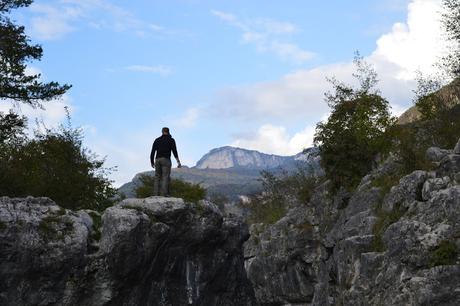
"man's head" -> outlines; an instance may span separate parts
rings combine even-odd
[[[169,128],[167,127],[163,127],[162,130],[162,135],[170,135]]]

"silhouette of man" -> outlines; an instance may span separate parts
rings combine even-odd
[[[162,135],[154,141],[150,157],[152,167],[155,169],[154,191],[154,195],[169,196],[169,188],[171,169],[172,165],[171,160],[171,152],[172,152],[177,162],[179,169],[181,165],[178,155],[175,141],[170,134],[169,128],[165,127],[162,130]]]

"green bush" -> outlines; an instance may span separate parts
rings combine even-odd
[[[292,196],[304,204],[308,203],[316,187],[323,181],[323,177],[314,176],[310,168],[299,166],[295,172],[282,171],[280,174],[275,174],[270,172],[264,171],[261,174],[261,178],[264,194],[274,198],[283,198],[287,196]]]
[[[202,187],[198,184],[194,184],[186,182],[176,179],[171,179],[170,186],[170,195],[173,197],[181,198],[188,202],[192,202],[195,203],[202,200],[206,197],[206,189]],[[141,184],[135,191],[138,198],[146,198],[154,195],[153,191],[154,181],[154,176],[145,175],[140,176]]]
[[[275,174],[264,170],[261,174],[261,179],[263,190],[261,194],[251,196],[248,201],[239,203],[242,208],[248,212],[248,222],[252,224],[256,223],[273,224],[285,216],[288,210],[288,203],[293,200],[298,201],[304,204],[308,203],[317,186],[325,180],[321,177],[313,176],[311,169],[299,167],[296,172],[291,172],[283,171],[279,174]]]
[[[433,267],[443,265],[452,265],[456,263],[456,261],[458,253],[457,247],[453,242],[447,241],[443,241],[432,251],[430,259],[430,266]]]
[[[371,170],[377,155],[387,153],[391,147],[391,139],[386,132],[394,125],[395,120],[390,114],[388,101],[381,97],[379,92],[375,87],[377,83],[377,75],[371,66],[366,64],[358,54],[355,60],[357,71],[354,75],[360,83],[360,88],[355,88],[341,83],[334,79],[331,80],[335,92],[326,94],[326,99],[331,110],[331,114],[327,120],[317,125],[314,143],[319,146],[321,157],[321,162],[327,178],[331,181],[332,188],[337,190],[343,187],[349,190],[358,185],[362,177]]]
[[[433,164],[426,159],[426,150],[430,147],[434,146],[446,149],[452,149],[460,137],[460,104],[452,108],[435,113],[431,119],[427,119],[404,125],[395,127],[392,132],[394,139],[393,151],[397,154],[402,164],[403,172],[407,174],[417,170],[432,170]]]
[[[14,197],[24,197],[28,196],[49,197],[61,206],[70,209],[89,209],[101,211],[112,204],[111,200],[115,192],[106,176],[111,170],[104,167],[104,160],[99,159],[87,149],[83,147],[81,130],[72,128],[68,126],[62,126],[56,130],[47,130],[43,132],[37,132],[33,138],[25,138],[15,137],[21,141],[7,141],[0,144],[2,148],[0,155],[0,195]],[[9,139],[14,139],[16,134],[21,134],[24,126],[16,131],[15,135],[9,136]]]
[[[249,210],[249,216],[247,220],[249,224],[259,223],[268,224],[273,224],[275,223],[286,215],[287,211],[286,203],[284,198],[280,197],[271,197],[271,198],[264,196],[252,196],[247,204],[240,204],[245,208]]]

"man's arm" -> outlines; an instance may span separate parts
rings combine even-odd
[[[178,154],[177,149],[176,143],[174,139],[172,139],[172,151],[175,158],[178,164],[178,168],[182,167],[181,166],[181,162],[180,162]]]
[[[155,141],[152,146],[152,148],[150,156],[151,166],[154,167],[155,165],[155,154],[157,149],[156,142],[157,141]]]

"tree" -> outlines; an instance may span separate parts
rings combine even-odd
[[[53,130],[47,129],[43,132],[37,131],[34,139],[25,139],[17,145],[5,145],[5,151],[0,152],[0,194],[13,197],[36,196],[47,196],[63,207],[70,209],[91,209],[101,211],[112,204],[111,199],[115,194],[115,190],[111,186],[111,181],[105,177],[111,170],[104,167],[104,160],[98,158],[82,145],[82,130],[71,128],[70,121],[67,126],[61,125],[59,129]],[[10,139],[18,138],[22,133],[21,129],[16,129]]]
[[[62,85],[56,82],[42,82],[40,74],[30,75],[26,73],[27,64],[34,60],[41,60],[43,53],[42,46],[31,44],[30,40],[25,33],[24,27],[16,25],[9,19],[7,15],[12,10],[17,8],[29,6],[33,0],[0,0],[0,100],[10,100],[27,104],[36,107],[42,107],[41,101],[48,101],[62,96],[71,86],[66,84]]]
[[[27,122],[26,118],[14,113],[10,111],[7,115],[0,112],[0,146],[5,145],[8,143],[15,142],[24,137],[24,130],[26,126]]]
[[[0,195],[16,197],[31,196],[44,196],[49,197],[65,208],[74,209],[88,208],[98,210],[102,210],[112,203],[111,199],[115,192],[106,176],[111,170],[104,167],[104,160],[98,158],[83,146],[81,130],[72,128],[70,124],[70,116],[68,126],[62,126],[56,130],[45,129],[45,132],[36,131],[35,138],[28,137],[24,131],[27,125],[26,119],[10,111],[7,115],[0,112]],[[13,9],[29,6],[33,0],[0,0],[0,100],[7,100],[36,107],[43,107],[42,102],[58,98],[69,89],[71,85],[61,85],[56,82],[42,82],[40,74],[30,75],[26,73],[27,65],[32,61],[41,59],[43,52],[41,46],[32,44],[25,34],[24,27],[15,25],[7,16]]]
[[[456,77],[460,77],[460,0],[443,0],[443,4],[444,12],[442,16],[442,20],[447,37],[447,39],[451,42],[451,46],[449,46],[449,53],[443,60],[443,64],[449,74],[456,78]]]
[[[392,140],[385,136],[387,131],[394,125],[395,120],[390,114],[388,101],[383,98],[376,87],[378,83],[376,71],[357,53],[354,62],[357,70],[353,75],[360,85],[357,89],[338,81],[334,78],[330,80],[335,91],[326,93],[326,100],[331,110],[331,114],[326,122],[319,123],[316,128],[316,132],[314,140],[315,144],[319,146],[322,161],[321,162],[326,174],[326,178],[330,180],[335,190],[344,187],[348,189],[355,187],[360,181],[362,177],[370,171],[377,155],[389,151]]]

